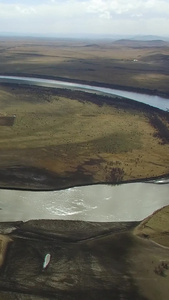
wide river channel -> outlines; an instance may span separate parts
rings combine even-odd
[[[149,183],[132,183],[113,186],[109,185],[96,185],[71,188],[59,191],[43,192],[22,191],[12,190],[0,190],[0,222],[36,219],[53,219],[76,220],[104,222],[131,221],[139,221],[151,214],[156,210],[166,205],[169,205],[169,179],[162,179]],[[112,95],[110,94],[121,96],[153,106],[165,110],[169,110],[169,99],[165,99],[161,97],[142,94],[106,88],[66,82],[44,79],[23,77],[5,76],[0,76],[0,82],[15,83],[60,88],[64,88],[80,90],[93,93],[97,92]]]

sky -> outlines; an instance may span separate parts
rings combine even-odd
[[[110,35],[151,35],[169,36],[169,0],[24,0],[0,0],[0,33],[11,33],[23,35],[30,35],[59,36],[68,36],[99,35],[105,36]]]

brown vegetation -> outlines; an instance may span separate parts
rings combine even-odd
[[[169,173],[169,167],[168,144],[161,143],[161,137],[156,134],[157,129],[150,123],[151,115],[157,117],[168,129],[168,114],[136,102],[116,97],[109,97],[81,92],[46,88],[1,84],[0,96],[1,112],[9,115],[16,114],[15,124],[11,127],[1,127],[0,134],[0,174],[1,186],[37,189],[56,189],[83,184],[104,183],[114,183],[155,177]]]
[[[150,216],[141,222],[138,227],[137,226],[134,232],[137,235],[141,237],[149,239],[161,245],[165,246],[169,248],[169,220],[168,216],[169,212],[169,206],[167,206],[156,211]]]
[[[169,173],[169,146],[168,142],[169,122],[167,114],[139,103],[116,97],[104,97],[98,94],[89,94],[78,91],[70,91],[62,89],[43,88],[2,84],[0,92],[0,100],[1,112],[5,119],[0,117],[0,124],[9,126],[1,126],[0,135],[0,173],[1,185],[7,187],[32,188],[62,188],[75,185],[104,182],[113,183],[151,178]],[[169,94],[168,85],[168,59],[169,43],[160,41],[133,41],[123,40],[115,42],[102,40],[94,42],[83,40],[31,39],[15,38],[1,38],[0,43],[1,74],[34,76],[89,83],[126,89],[165,95]],[[14,125],[11,120],[6,118],[16,113],[16,119]]]
[[[89,40],[71,40],[18,38],[0,38],[0,45],[1,74],[10,74],[47,77],[56,78],[62,78],[68,80],[83,81],[103,85],[108,85],[130,89],[142,89],[147,92],[169,94],[168,81],[169,83],[169,62],[168,58],[169,52],[169,43],[161,41],[131,41],[125,40],[114,42],[110,40],[99,40],[94,42]]]
[[[12,85],[1,85],[0,94],[0,106],[2,114],[8,116],[13,114],[17,116],[15,123],[7,118],[0,117],[0,159],[0,186],[33,189],[58,189],[74,185],[103,182],[114,183],[158,176],[169,173],[169,122],[167,114],[146,106],[125,100],[62,90],[58,90]],[[169,289],[168,281],[169,253],[165,247],[169,247],[168,230],[168,208],[167,206],[142,222],[134,231],[141,239],[131,233],[136,223],[93,223],[87,222],[39,220],[14,224],[0,224],[1,232],[10,229],[11,233],[7,236],[1,235],[1,249],[0,266],[7,260],[0,273],[0,299],[9,300],[17,299],[26,300],[54,299],[54,298],[71,300],[78,299],[120,299],[155,300],[168,299]],[[61,41],[50,39],[4,39],[0,43],[1,74],[12,74],[48,77],[77,80],[111,86],[147,91],[154,93],[169,94],[168,84],[169,78],[168,57],[169,43],[119,41],[115,43],[102,41],[95,43],[87,41]],[[47,269],[42,272],[43,259],[47,253],[51,253],[51,260]],[[13,243],[7,256],[5,256],[8,243],[12,237]],[[163,249],[154,243],[164,245]]]
[[[150,116],[150,122],[152,126],[156,129],[156,133],[154,133],[154,135],[160,138],[163,144],[165,144],[169,143],[169,129],[162,119],[161,119],[155,114]]]

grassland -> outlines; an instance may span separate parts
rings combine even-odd
[[[169,173],[169,121],[168,114],[139,104],[117,98],[110,98],[71,91],[0,84],[0,187],[36,189],[58,189],[81,184],[112,183],[144,179]],[[92,223],[88,222],[37,220],[24,223],[0,223],[1,239],[14,240],[7,252],[0,248],[5,262],[0,271],[0,299],[40,299],[53,299],[57,296],[61,299],[113,299],[129,299],[152,300],[168,299],[169,250],[152,243],[151,239],[164,246],[168,246],[168,207],[142,222],[135,230],[136,223]],[[98,83],[102,85],[119,86],[125,89],[132,89],[168,95],[169,69],[169,44],[158,41],[152,43],[121,41],[116,43],[100,41],[94,44],[89,41],[75,41],[31,39],[10,39],[2,38],[0,44],[1,74],[40,76]],[[47,269],[41,272],[45,254],[50,252],[52,260]],[[142,239],[135,235],[146,238]]]
[[[168,217],[169,211],[169,206],[166,206],[156,211],[150,216],[143,220],[139,225],[134,231],[134,234],[144,238],[153,240],[156,243],[164,246],[165,247],[169,248],[169,234],[168,236],[169,221]]]
[[[169,95],[169,89],[168,85],[169,79],[169,43],[161,41],[134,41],[122,40],[114,42],[110,40],[94,40],[77,40],[25,38],[6,38],[4,37],[0,39],[0,48],[1,74],[13,74],[33,76],[38,76],[88,82],[102,85],[119,86],[124,89],[145,90],[148,92]]]
[[[169,174],[169,122],[167,114],[132,103],[117,98],[111,99],[97,95],[92,95],[81,92],[22,86],[0,84],[0,185],[6,187],[13,187],[39,189],[62,188],[75,185],[104,182],[112,183],[144,179]],[[114,42],[109,40],[101,40],[93,42],[89,40],[69,40],[22,38],[8,38],[2,37],[0,41],[0,53],[1,67],[0,74],[34,76],[82,82],[144,92],[169,96],[169,43],[161,41],[133,41],[123,40]]]
[[[164,141],[160,128],[161,124],[166,128],[165,135],[169,134],[169,125],[168,114],[153,108],[149,109],[144,106],[116,98],[110,98],[99,95],[86,94],[82,92],[77,92],[34,87],[1,85],[0,94],[1,116],[16,115],[13,126],[0,126],[0,174],[1,186],[38,189],[62,188],[82,184],[123,182],[154,177],[169,173],[169,146],[168,139]],[[152,122],[152,117],[161,121],[156,124]]]

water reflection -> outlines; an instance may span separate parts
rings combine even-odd
[[[71,188],[66,190],[46,192],[17,191],[11,190],[0,190],[0,216],[1,222],[6,221],[16,221],[21,220],[25,221],[31,219],[53,219],[78,220],[104,222],[121,221],[140,221],[158,209],[166,205],[169,205],[169,184],[161,185],[149,183],[135,183],[131,184],[125,184],[117,186],[97,185]]]
[[[130,99],[147,104],[152,106],[157,107],[163,110],[168,110],[169,108],[169,99],[167,99],[154,95],[141,94],[139,93],[120,90],[102,87],[76,83],[63,81],[39,78],[35,78],[20,76],[6,76],[0,75],[0,82],[14,83],[21,84],[34,85],[47,87],[58,88],[64,88],[76,90],[81,90],[83,91],[92,93],[99,92],[110,95],[112,94]]]

